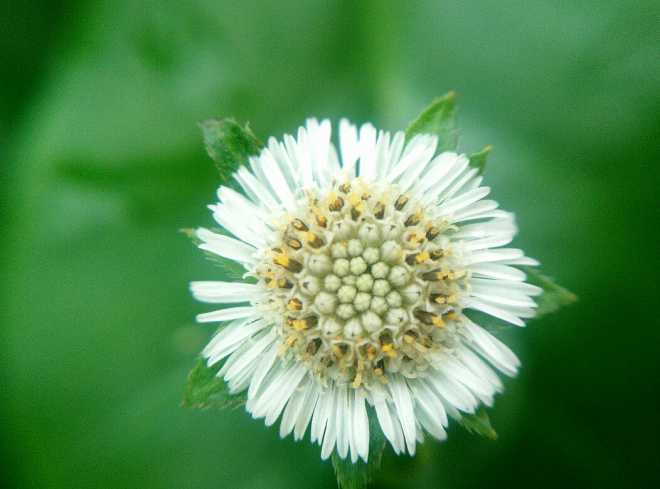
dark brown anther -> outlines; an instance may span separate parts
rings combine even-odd
[[[439,293],[431,293],[429,297],[432,303],[443,305],[447,303],[447,296],[443,294]]]
[[[360,207],[358,206],[351,208],[351,218],[355,221],[357,221],[360,216],[361,216],[362,212]]]
[[[408,254],[405,259],[405,262],[409,265],[414,265],[416,262],[416,258],[418,255],[418,253],[411,253],[413,254]]]
[[[391,334],[389,331],[384,331],[379,337],[379,341],[381,345],[390,344],[393,342]]]
[[[324,216],[320,214],[316,214],[316,221],[319,227],[326,228],[327,226],[327,218]]]
[[[302,248],[302,244],[299,240],[294,238],[290,238],[287,242],[287,245],[295,250],[298,250]]]
[[[308,231],[309,229],[307,225],[301,220],[297,218],[295,218],[291,223],[294,228],[299,231]]]
[[[422,274],[422,279],[428,281],[439,281],[444,279],[446,274],[444,274],[440,269],[436,269]]]
[[[435,314],[421,309],[415,309],[412,314],[421,322],[427,325],[431,325],[441,327],[445,324],[440,315]]]
[[[383,203],[382,202],[378,202],[374,207],[374,216],[378,219],[382,219],[384,216],[385,211],[385,207]]]
[[[439,234],[440,232],[439,228],[435,227],[436,226],[432,226],[430,227],[429,227],[426,233],[426,238],[430,241],[434,240]]]
[[[405,206],[408,203],[409,199],[406,195],[400,195],[395,202],[394,206],[396,210],[402,210]]]
[[[277,280],[277,284],[278,288],[289,289],[293,288],[293,283],[288,280],[289,279],[283,278],[281,278]]]
[[[339,211],[343,208],[344,204],[344,201],[342,197],[338,196],[333,200],[333,201],[329,203],[329,207],[328,205],[330,211]]]
[[[345,194],[348,194],[351,190],[351,186],[349,182],[345,182],[338,187],[341,192]]]
[[[443,257],[444,255],[444,251],[441,249],[435,249],[437,250],[430,251],[429,255],[431,260],[436,261]]]
[[[416,331],[412,330],[408,330],[408,331],[404,333],[403,338],[406,343],[410,344],[414,343],[417,339],[418,338],[418,334]]]
[[[405,220],[404,224],[406,227],[418,225],[421,219],[421,212],[417,212],[413,214],[412,214]]]
[[[415,309],[413,312],[415,318],[422,322],[423,323],[428,325],[432,325],[433,314],[427,311],[420,309]]]
[[[314,327],[318,325],[318,321],[319,321],[318,317],[314,315],[312,315],[305,318],[306,324],[307,322],[308,327]]]
[[[287,256],[287,255],[282,254],[275,257],[274,263],[289,271],[293,273],[299,273],[303,267],[301,263]]]
[[[371,194],[367,192],[363,193],[365,194],[362,194],[361,198],[363,201],[367,201],[370,197],[371,199]]]
[[[309,233],[308,238],[308,243],[311,247],[316,249],[319,248],[324,245],[324,243],[323,239],[319,237],[319,236],[312,233]]]
[[[321,339],[319,338],[315,338],[308,343],[306,350],[307,353],[314,356],[319,349],[322,343]]]

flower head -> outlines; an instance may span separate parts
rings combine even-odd
[[[198,300],[227,306],[198,316],[198,321],[227,323],[202,352],[210,365],[226,360],[219,372],[233,393],[247,390],[247,411],[271,425],[280,417],[280,435],[301,439],[309,427],[312,441],[321,444],[323,459],[335,450],[339,457],[367,460],[369,447],[368,405],[395,452],[413,452],[425,433],[444,440],[448,418],[474,412],[480,403],[490,405],[503,386],[491,366],[507,375],[514,375],[520,363],[511,350],[465,315],[470,308],[518,326],[534,315],[535,302],[531,298],[542,290],[525,282],[525,274],[514,266],[537,264],[517,249],[505,248],[517,233],[513,215],[501,210],[494,200],[484,200],[490,190],[465,156],[448,151],[436,155],[437,137],[421,134],[407,141],[402,131],[392,135],[365,124],[359,130],[343,119],[339,127],[339,153],[331,141],[330,122],[310,119],[295,138],[287,135],[282,143],[271,138],[266,147],[233,175],[243,192],[220,186],[217,204],[210,206],[216,221],[229,235],[201,228],[196,231],[202,249],[237,262],[245,268],[245,282],[193,282],[190,289]]]

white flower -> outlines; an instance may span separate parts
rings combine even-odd
[[[271,426],[281,415],[280,434],[302,439],[309,426],[312,442],[320,443],[324,460],[335,450],[341,458],[368,460],[369,438],[368,406],[372,406],[383,433],[396,453],[413,453],[424,432],[444,440],[449,417],[460,418],[460,413],[473,413],[480,403],[490,406],[503,385],[489,364],[508,376],[514,376],[520,363],[509,348],[464,315],[467,309],[477,310],[518,326],[534,315],[535,302],[530,298],[542,290],[525,282],[525,274],[513,265],[536,265],[520,249],[504,248],[517,233],[513,215],[499,209],[494,200],[484,200],[489,191],[464,155],[448,152],[436,155],[437,137],[421,134],[406,143],[402,131],[392,135],[365,123],[359,130],[343,119],[339,126],[339,153],[331,141],[331,123],[310,119],[295,138],[287,135],[282,143],[271,138],[261,154],[234,174],[244,193],[223,186],[218,189],[219,203],[210,206],[217,223],[232,237],[201,228],[196,231],[202,249],[244,265],[246,282],[192,282],[191,291],[199,301],[222,304],[224,308],[197,316],[199,322],[228,322],[202,352],[209,365],[226,360],[219,372],[233,394],[247,389],[247,411]]]

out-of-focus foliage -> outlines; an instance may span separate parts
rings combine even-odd
[[[375,487],[657,487],[659,371],[657,352],[660,334],[651,311],[656,304],[657,177],[660,82],[657,2],[521,2],[379,2],[145,1],[85,1],[58,3],[8,2],[0,19],[0,51],[5,69],[0,97],[0,144],[2,225],[2,355],[3,482],[10,487],[251,488],[336,487],[332,466],[319,460],[319,447],[283,440],[241,411],[188,410],[180,408],[187,372],[212,331],[192,320],[205,307],[190,300],[188,281],[218,278],[219,269],[205,260],[178,229],[213,223],[205,205],[212,202],[220,177],[203,149],[198,123],[211,117],[235,117],[261,138],[293,131],[309,115],[369,120],[386,129],[400,129],[431,97],[455,88],[459,98],[459,150],[469,152],[493,143],[484,176],[496,199],[517,215],[521,233],[516,243],[542,262],[544,270],[581,297],[579,303],[521,329],[510,328],[500,333],[520,356],[524,367],[488,412],[500,438],[496,441],[474,437],[453,424],[446,443],[425,442],[414,459],[386,453]]]

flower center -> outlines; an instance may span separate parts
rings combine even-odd
[[[468,275],[451,244],[451,234],[456,230],[411,196],[400,193],[395,185],[367,184],[359,179],[334,185],[326,191],[307,191],[294,215],[283,216],[278,236],[279,244],[268,250],[256,270],[257,277],[269,291],[269,299],[264,306],[273,316],[276,328],[282,339],[281,355],[304,363],[322,383],[349,384],[355,388],[375,382],[386,383],[388,374],[398,372],[409,378],[421,376],[442,351],[453,347],[455,334],[461,315],[460,300],[467,288]]]

